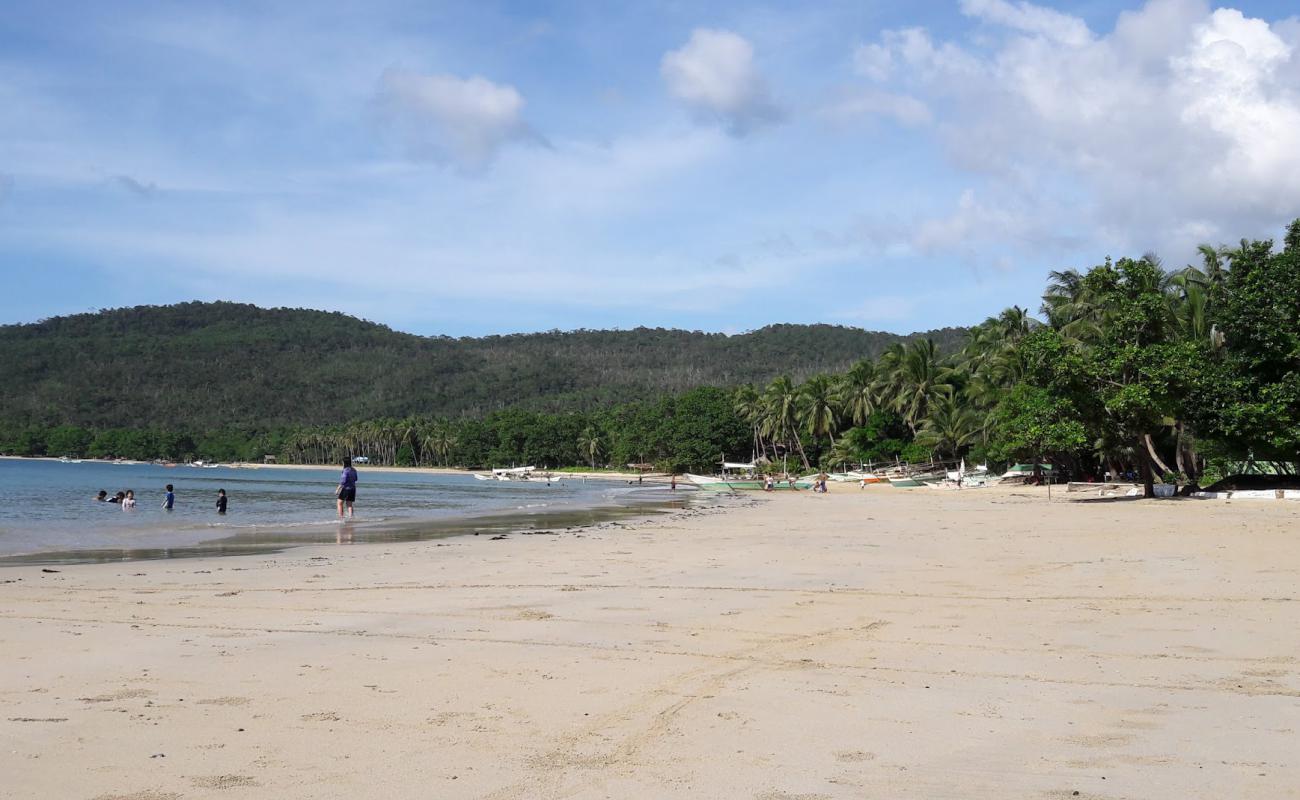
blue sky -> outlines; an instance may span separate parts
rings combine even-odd
[[[115,306],[220,299],[340,310],[417,333],[467,335],[548,329],[660,326],[739,332],[775,322],[829,322],[902,332],[975,322],[1015,302],[1035,309],[1047,271],[1155,250],[1171,266],[1188,262],[1197,243],[1275,236],[1300,209],[1300,26],[1293,2],[1238,1],[1223,8],[1195,0],[1034,4],[1008,0],[789,3],[407,2],[362,3],[10,3],[0,29],[0,323]]]

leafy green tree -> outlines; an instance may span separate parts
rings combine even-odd
[[[82,457],[86,454],[94,435],[92,431],[78,426],[68,425],[60,425],[51,429],[45,437],[45,450],[52,455]]]
[[[1218,347],[1216,358],[1206,363],[1206,379],[1193,399],[1192,412],[1204,433],[1218,441],[1218,450],[1243,461],[1300,462],[1300,219],[1290,225],[1283,251],[1274,253],[1272,242],[1246,242],[1228,254],[1232,266],[1223,283],[1212,290],[1213,306],[1211,311]]]
[[[1036,464],[1053,455],[1068,455],[1087,448],[1089,441],[1085,425],[1078,411],[1068,398],[1056,396],[1048,389],[1022,384],[1013,389],[999,405],[995,413],[989,453],[1001,461],[1033,460]]]

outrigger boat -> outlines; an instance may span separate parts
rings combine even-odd
[[[547,473],[536,473],[536,466],[525,466],[527,467],[505,468],[494,469],[489,473],[474,473],[474,477],[479,480],[546,482],[547,484],[560,482],[560,477]]]
[[[699,488],[708,491],[765,490],[767,480],[757,473],[758,466],[751,462],[723,462],[721,474],[717,476],[703,476],[689,473],[685,474],[686,479]],[[772,485],[773,490],[786,490],[794,488],[805,489],[811,488],[813,483],[811,478],[801,478],[794,481],[792,486],[789,479],[777,481],[774,477]],[[736,471],[739,475],[729,475],[728,471]]]

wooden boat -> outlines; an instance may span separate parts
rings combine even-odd
[[[727,478],[712,476],[702,476],[689,473],[685,473],[684,477],[691,483],[703,490],[712,491],[754,490],[761,491],[765,489],[765,481],[761,479],[735,478]],[[772,487],[773,491],[791,490],[789,480],[774,480]],[[797,479],[793,488],[800,489],[810,489],[813,484],[811,480]]]
[[[721,474],[717,476],[705,476],[686,473],[685,478],[700,489],[708,491],[762,490],[766,489],[766,478],[756,475],[757,464],[742,462],[723,462]],[[788,490],[792,488],[804,489],[811,488],[812,478],[797,478],[792,487],[789,480],[777,480],[773,478],[772,490]],[[728,475],[729,471],[739,472],[741,475]]]
[[[511,468],[500,468],[494,469],[489,473],[474,473],[474,477],[479,480],[516,481],[542,482],[547,484],[558,483],[562,478],[550,473],[537,473],[534,466]]]

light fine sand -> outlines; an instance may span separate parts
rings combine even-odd
[[[929,491],[837,486],[827,497],[806,493],[750,496],[729,510],[697,510],[577,531],[415,543],[302,548],[280,555],[0,570],[0,797],[165,800],[181,798],[751,798],[755,800],[838,798],[1300,798],[1300,503],[1177,501],[1049,504],[1032,490]]]

